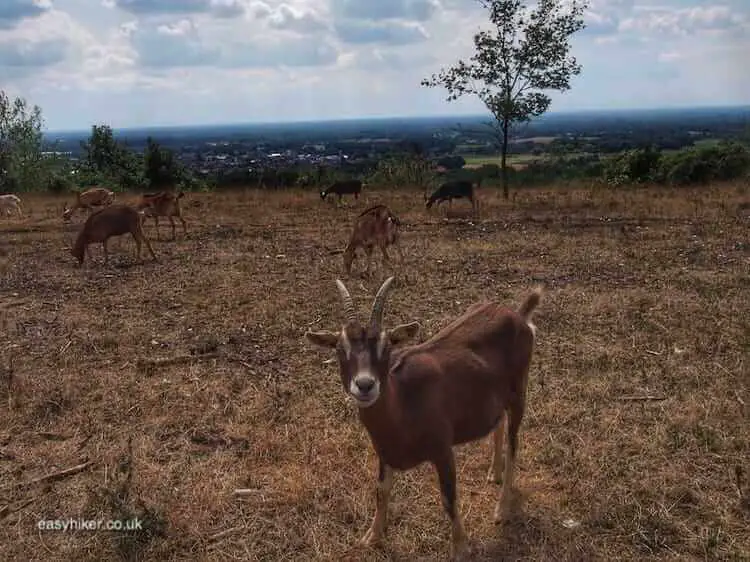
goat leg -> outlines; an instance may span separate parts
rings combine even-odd
[[[496,506],[494,516],[494,522],[499,523],[508,518],[511,514],[514,502],[514,471],[518,445],[518,436],[524,413],[524,400],[517,400],[515,404],[511,404],[507,414],[508,436],[508,444],[505,461],[502,488]]]
[[[491,439],[492,453],[492,458],[487,477],[487,482],[498,484],[502,483],[502,475],[504,466],[502,452],[504,443],[505,417],[505,412],[503,411],[499,422],[495,430]]]
[[[393,482],[393,469],[379,460],[378,480],[376,490],[376,509],[372,524],[361,540],[362,544],[369,546],[373,546],[379,543],[382,538],[387,525],[387,513],[389,500]]]
[[[457,500],[455,458],[452,449],[448,448],[443,457],[434,463],[438,476],[444,508],[451,522],[451,559],[458,562],[464,560],[470,552],[468,540],[458,509]]]

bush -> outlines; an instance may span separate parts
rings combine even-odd
[[[657,171],[657,181],[671,185],[687,185],[704,184],[715,181],[738,179],[746,175],[750,170],[750,151],[747,146],[734,142],[721,142],[719,143],[687,148],[664,156]]]
[[[660,151],[652,147],[647,147],[628,150],[613,158],[603,167],[604,179],[611,185],[621,185],[625,183],[643,183],[655,181],[657,176],[662,155]]]

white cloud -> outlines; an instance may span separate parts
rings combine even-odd
[[[696,6],[678,9],[663,7],[642,8],[636,11],[633,16],[623,20],[620,24],[619,29],[621,31],[655,34],[689,35],[706,31],[728,31],[739,28],[745,28],[748,20],[746,13],[738,12],[725,5],[713,5],[711,6]]]
[[[98,0],[0,0],[0,87],[40,105],[51,128],[88,127],[90,123],[104,121],[114,125],[322,118],[379,114],[438,113],[447,114],[482,110],[480,103],[472,99],[446,104],[444,91],[419,87],[420,79],[473,54],[472,35],[488,21],[477,1],[469,0]],[[551,110],[593,107],[750,102],[750,79],[744,70],[746,53],[750,51],[750,7],[745,0],[653,0],[591,0],[586,16],[588,28],[574,39],[574,54],[585,67],[565,96],[556,96]]]

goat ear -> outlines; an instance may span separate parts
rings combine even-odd
[[[305,333],[306,339],[313,344],[325,348],[335,348],[337,345],[339,340],[340,334],[336,332],[324,331],[309,331]]]
[[[413,338],[417,335],[421,327],[418,322],[413,322],[400,325],[388,331],[388,337],[392,345],[397,345]]]

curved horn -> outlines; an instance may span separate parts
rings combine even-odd
[[[384,307],[390,288],[395,276],[391,276],[384,282],[378,291],[374,299],[370,320],[370,325],[378,328],[379,329],[382,322]]]
[[[341,280],[336,279],[336,283],[343,303],[344,312],[345,316],[348,321],[356,321],[356,315],[352,298],[349,292]]]

